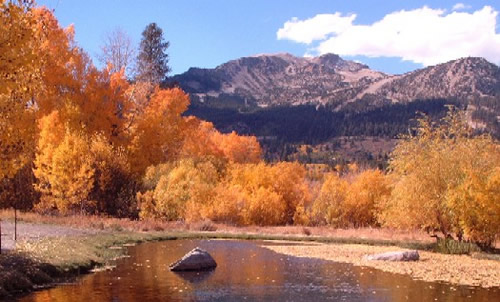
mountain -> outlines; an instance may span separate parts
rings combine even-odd
[[[378,106],[390,103],[409,102],[420,99],[436,99],[440,98],[464,100],[481,97],[493,97],[500,93],[500,68],[482,58],[468,57],[421,69],[401,75],[390,75],[370,69],[367,65],[345,60],[334,54],[326,54],[320,57],[304,58],[285,53],[245,57],[230,61],[212,69],[191,68],[186,72],[172,78],[197,101],[216,107],[260,107],[309,104],[316,105],[327,105],[338,111],[352,103],[359,102],[369,106]]]
[[[398,75],[391,75],[376,71],[363,64],[343,59],[337,55],[329,54],[312,58],[295,57],[289,54],[264,54],[232,60],[213,69],[193,68],[171,79],[191,95],[191,105],[187,113],[212,122],[221,131],[257,135],[263,146],[268,160],[299,160],[306,162],[337,164],[339,160],[374,161],[376,165],[383,164],[398,135],[406,132],[419,112],[423,112],[436,120],[446,114],[448,104],[467,110],[470,124],[480,132],[487,131],[500,138],[500,68],[482,58],[464,58]],[[301,155],[300,150],[316,150]],[[300,146],[305,144],[312,147],[304,149]]]

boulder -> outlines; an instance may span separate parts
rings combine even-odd
[[[366,256],[365,259],[368,260],[394,261],[415,261],[419,260],[419,254],[417,250],[414,250],[410,251],[399,251],[389,252],[371,255]]]
[[[184,256],[179,260],[171,264],[168,268],[172,271],[192,271],[207,270],[215,268],[217,265],[215,261],[210,254],[206,251],[198,247],[192,250]]]

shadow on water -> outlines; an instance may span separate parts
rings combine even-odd
[[[178,240],[143,244],[129,249],[130,257],[118,260],[116,270],[87,275],[75,284],[65,285],[35,293],[20,300],[23,301],[163,301],[341,301],[500,301],[500,289],[485,289],[473,287],[453,286],[441,283],[433,283],[413,280],[407,276],[388,273],[372,269],[321,260],[291,257],[275,253],[259,246],[263,242],[217,240]],[[168,266],[196,246],[206,249],[215,259],[218,265],[215,270],[202,272],[176,273],[169,271]]]
[[[196,272],[192,271],[177,272],[173,272],[178,276],[191,283],[196,284],[194,283],[199,283],[205,280],[209,277],[214,273],[215,269],[212,269],[212,270]]]

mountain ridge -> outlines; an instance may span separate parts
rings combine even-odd
[[[171,79],[176,82],[186,91],[192,95],[192,99],[208,104],[214,103],[222,107],[226,101],[230,106],[249,107],[255,106],[261,107],[288,105],[327,105],[339,111],[349,103],[363,101],[370,106],[378,106],[391,103],[408,102],[419,99],[450,98],[464,100],[481,97],[494,97],[500,93],[500,68],[481,57],[470,57],[462,58],[397,75],[392,75],[371,69],[367,65],[343,59],[334,53],[311,58],[297,57],[287,53],[277,54],[261,54],[231,60],[212,69],[191,68],[185,73],[175,76]]]

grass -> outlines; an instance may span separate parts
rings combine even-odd
[[[482,251],[477,244],[469,242],[461,242],[456,240],[450,239],[443,239],[439,238],[435,244],[434,249],[435,252],[446,254],[459,254],[457,255],[466,254],[478,253]]]
[[[329,227],[280,226],[272,227],[250,226],[241,227],[222,224],[206,221],[195,223],[171,222],[149,219],[139,221],[135,220],[103,217],[97,216],[82,216],[78,215],[66,216],[59,216],[41,215],[29,212],[18,213],[19,220],[25,222],[63,225],[76,228],[115,231],[120,230],[134,232],[165,231],[185,232],[188,231],[211,231],[219,233],[240,233],[255,234],[282,235],[290,235],[318,237],[353,238],[398,241],[410,241],[428,243],[436,241],[424,232],[416,230],[412,231],[406,231],[383,228],[368,228],[336,229]],[[0,219],[8,220],[12,220],[15,213],[11,210],[0,210]]]

